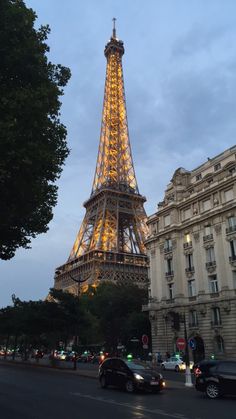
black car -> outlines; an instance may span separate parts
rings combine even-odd
[[[161,391],[164,387],[165,383],[161,374],[154,369],[147,365],[138,361],[132,360],[124,360],[120,358],[106,358],[103,363],[99,367],[99,379],[101,387],[105,389],[108,385],[124,388],[127,392],[131,393],[137,390],[144,390],[148,391],[157,392]]]
[[[231,395],[236,395],[236,361],[222,361],[212,360],[210,361],[202,361],[195,365],[194,371],[196,379],[195,387],[197,391],[205,392],[208,397],[212,399],[217,398],[222,395],[226,394]]]

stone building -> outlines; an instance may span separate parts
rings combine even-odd
[[[149,217],[148,221],[149,231],[149,236],[146,243],[150,260],[150,278],[149,303],[143,309],[148,311],[152,326],[152,334],[153,352],[159,351],[163,356],[167,352],[172,353],[176,351],[176,341],[178,337],[184,337],[184,327],[187,334],[187,339],[194,338],[195,349],[190,351],[190,356],[195,360],[214,356],[218,358],[236,358],[236,145],[213,158],[209,158],[205,163],[190,172],[182,168],[176,170],[165,192],[164,200],[158,204],[157,212]]]

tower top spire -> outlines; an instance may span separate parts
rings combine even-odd
[[[115,23],[116,25],[116,20],[118,19],[114,18],[112,19],[113,23],[113,29],[112,38],[115,38],[116,40],[116,27]]]

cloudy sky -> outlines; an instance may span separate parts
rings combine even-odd
[[[125,51],[123,65],[130,137],[136,173],[140,191],[147,198],[146,209],[148,216],[155,212],[157,203],[162,200],[165,188],[176,168],[182,166],[189,170],[195,168],[209,157],[213,157],[236,143],[236,57],[235,50],[236,28],[235,22],[236,10],[236,0],[66,0],[26,0],[26,5],[36,11],[38,17],[36,25],[49,24],[51,31],[48,41],[50,48],[49,59],[69,67],[73,73],[62,100],[62,111],[61,120],[68,128],[68,142],[71,152],[58,185],[59,189],[58,203],[48,232],[33,239],[31,250],[19,250],[11,261],[0,261],[0,276],[1,282],[0,307],[11,303],[12,293],[24,300],[44,298],[52,285],[55,267],[66,262],[85,212],[82,204],[90,196],[98,148],[105,76],[106,61],[102,51],[112,32],[112,18],[117,17],[117,36],[124,41]]]

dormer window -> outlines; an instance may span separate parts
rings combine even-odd
[[[218,163],[214,165],[214,171],[218,171],[221,167],[221,163]]]

